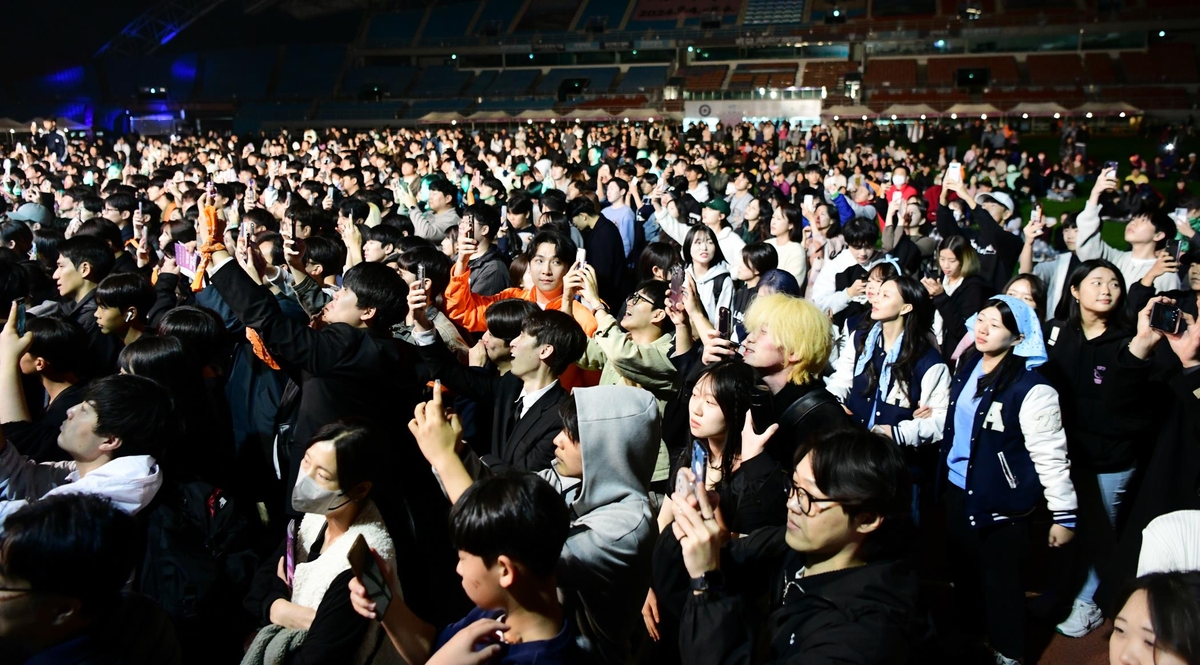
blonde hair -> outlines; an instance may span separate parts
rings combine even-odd
[[[769,329],[773,338],[782,348],[785,356],[795,356],[800,359],[788,368],[788,382],[800,385],[818,378],[828,362],[831,350],[832,342],[829,319],[820,309],[808,300],[783,294],[771,294],[757,297],[745,314],[744,325],[749,335],[764,327]]]

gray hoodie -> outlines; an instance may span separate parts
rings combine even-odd
[[[605,663],[625,663],[631,658],[626,643],[640,621],[640,610],[649,587],[651,559],[657,528],[647,491],[658,455],[661,423],[656,399],[644,389],[622,386],[600,386],[573,390],[578,412],[583,472],[583,481],[561,477],[552,468],[539,474],[563,493],[572,511],[572,527],[556,571],[565,606],[571,612],[581,634],[581,645]]]

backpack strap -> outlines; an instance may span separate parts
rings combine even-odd
[[[781,415],[779,420],[781,425],[795,430],[806,417],[815,409],[826,404],[837,404],[838,400],[824,388],[817,388],[810,391],[787,407]]]

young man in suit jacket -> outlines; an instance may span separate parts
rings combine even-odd
[[[554,458],[554,438],[563,429],[558,407],[568,394],[558,381],[559,376],[583,355],[588,340],[579,324],[566,313],[555,310],[536,311],[523,322],[521,334],[510,343],[512,362],[510,372],[500,377],[484,375],[472,372],[458,362],[438,339],[425,314],[426,293],[415,288],[409,295],[409,306],[414,313],[413,338],[432,377],[439,379],[450,389],[481,404],[493,403],[493,420],[491,453],[482,457],[482,461],[496,471],[509,467],[535,472],[550,468]]]

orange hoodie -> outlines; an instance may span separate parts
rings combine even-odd
[[[466,269],[461,275],[451,278],[445,293],[445,313],[451,320],[472,332],[483,332],[486,328],[485,312],[488,306],[499,300],[518,298],[537,303],[534,289],[509,288],[491,296],[479,295],[471,292],[469,282],[470,270]],[[594,334],[598,326],[593,314],[581,306],[570,308],[570,312],[589,338]],[[550,301],[544,309],[555,310],[563,310],[563,303],[561,293]]]

